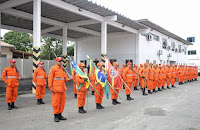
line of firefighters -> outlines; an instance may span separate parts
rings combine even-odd
[[[95,71],[89,74],[89,78],[83,78],[78,75],[74,72],[74,76],[69,79],[67,73],[63,70],[62,65],[62,58],[60,57],[55,58],[56,65],[52,66],[48,76],[47,75],[43,67],[44,62],[39,62],[38,67],[34,72],[33,77],[33,81],[36,85],[36,94],[37,104],[45,104],[43,101],[46,85],[46,80],[48,77],[48,86],[52,93],[52,104],[54,117],[54,121],[58,122],[61,120],[65,120],[67,119],[61,115],[64,110],[66,97],[66,92],[67,88],[65,84],[68,80],[73,80],[74,90],[74,97],[77,98],[78,103],[79,113],[87,113],[84,109],[85,101],[87,94],[86,82],[90,79],[91,84],[95,87],[91,87],[92,95],[95,95],[96,108],[100,110],[106,108],[101,105],[104,94],[104,88],[100,84],[96,84],[96,78]],[[149,63],[140,64],[140,68],[136,64],[132,65],[129,61],[127,64],[123,64],[123,66],[120,70],[118,62],[114,62],[113,65],[114,69],[119,73],[124,81],[123,86],[125,90],[128,101],[135,100],[130,97],[132,87],[134,87],[134,90],[138,90],[138,85],[140,86],[144,95],[148,95],[145,91],[146,87],[148,89],[148,93],[151,94],[154,92],[161,91],[165,89],[165,83],[167,83],[167,88],[170,89],[170,82],[172,87],[176,87],[174,86],[176,78],[178,78],[179,85],[182,85],[184,81],[185,83],[197,80],[198,74],[198,68],[196,67],[180,65],[178,67],[175,65],[160,65]],[[10,66],[4,69],[2,76],[2,80],[6,83],[6,100],[8,104],[8,110],[15,108],[17,108],[14,103],[16,102],[19,83],[18,80],[24,78],[20,74],[19,70],[15,66],[15,60],[10,60]],[[113,106],[121,103],[117,101],[119,92],[119,88],[116,83],[113,88],[110,88],[111,97]],[[96,64],[98,68],[101,72],[106,73],[103,69],[102,65],[100,62]],[[82,72],[84,72],[85,64],[81,63],[78,65]],[[78,86],[80,89],[77,91]]]

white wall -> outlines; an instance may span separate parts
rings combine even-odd
[[[7,47],[1,47],[1,54],[4,54],[8,57],[6,58],[12,58],[13,57],[13,53],[11,52],[11,48]]]
[[[191,63],[195,63],[196,65],[196,63],[200,64],[200,37],[195,36],[197,37],[193,36],[195,37],[195,41],[192,46],[191,44],[188,48],[188,50],[196,50],[196,55],[188,55],[188,62]]]
[[[115,33],[111,34],[108,34],[107,54],[107,55],[109,59],[117,59],[117,61],[121,66],[123,62],[120,59],[120,58],[125,61],[127,59],[132,59],[134,63],[135,61],[135,48],[136,36],[135,34],[125,33]],[[90,56],[91,59],[95,59],[96,57],[100,62],[101,60],[101,50],[100,52],[101,46],[101,42],[100,37],[88,37],[90,38],[79,39],[77,42],[76,46],[77,46],[76,50],[77,58],[77,63],[80,63],[80,60],[88,60],[87,63],[88,66],[89,61],[86,57],[86,54]]]
[[[181,64],[185,63],[186,65],[187,61],[187,53],[181,52],[181,53],[170,50],[164,49],[162,49],[162,38],[163,38],[167,39],[168,45],[172,46],[171,45],[171,42],[175,42],[175,43],[178,48],[178,44],[179,44],[187,48],[187,45],[183,45],[184,44],[174,39],[160,33],[154,30],[149,33],[151,33],[159,36],[159,41],[151,40],[153,41],[147,41],[145,36],[141,35],[139,35],[139,63],[145,63],[148,58],[149,62],[153,62],[153,60],[156,60],[156,63],[159,64],[167,64],[167,60],[169,61],[168,63],[170,64],[170,60],[172,64],[177,64],[177,63]],[[163,50],[163,55],[158,56],[158,50]],[[168,57],[166,56],[170,53],[172,53],[172,57]],[[159,61],[162,60],[162,62]]]

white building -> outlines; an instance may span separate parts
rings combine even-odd
[[[159,64],[187,64],[187,55],[188,45],[192,44],[176,35],[151,22],[152,21],[146,20],[137,20],[138,23],[143,25],[148,28],[143,30],[138,30],[138,33],[122,32],[108,33],[107,42],[107,55],[111,62],[116,61],[120,63],[120,65],[123,63],[122,60],[126,62],[130,61],[134,63],[138,64],[146,62],[151,62]],[[101,56],[99,55],[101,52],[101,37],[85,37],[77,40],[76,45],[75,51],[75,55],[77,62],[84,61],[88,66],[86,55],[88,55],[93,59],[98,58],[96,59],[101,60]]]
[[[193,43],[193,45],[188,47],[188,65],[193,66],[199,66],[198,68],[200,68],[200,55],[199,56],[200,52],[200,48],[199,46],[200,38],[198,37],[188,37],[187,40],[188,41],[192,43]]]

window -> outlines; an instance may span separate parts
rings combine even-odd
[[[149,64],[149,60],[147,58],[146,63]]]
[[[189,42],[195,42],[195,37],[188,37],[187,40]]]
[[[5,54],[1,54],[2,59],[3,58],[7,58],[7,55]]]
[[[80,62],[84,63],[87,67],[87,60],[80,60]]]
[[[110,63],[113,65],[114,62],[117,62],[117,59],[110,59]]]
[[[153,64],[156,64],[156,60],[153,60]]]
[[[153,40],[158,41],[159,41],[159,36],[158,36],[154,34],[150,34],[153,36]]]
[[[163,49],[167,49],[167,39],[164,39],[163,37],[162,42],[162,47]]]
[[[175,42],[171,42],[172,51],[175,51]]]
[[[125,63],[131,62],[133,65],[133,60],[129,59],[125,60],[127,62]]]
[[[178,52],[181,53],[181,45],[178,45]]]
[[[196,55],[196,50],[188,50],[188,55]]]

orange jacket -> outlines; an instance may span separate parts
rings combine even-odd
[[[154,80],[154,72],[152,67],[149,67],[149,78],[150,80]]]
[[[81,85],[82,84],[83,84],[80,90],[78,91],[86,91],[87,90],[86,85],[86,81],[85,83],[84,78],[82,78],[78,75],[76,75],[76,85],[77,87]],[[83,73],[85,73],[84,70]],[[78,90],[78,89],[77,88],[77,90]]]
[[[120,71],[120,74],[123,78],[123,74],[124,70],[128,67],[122,67]]]
[[[162,77],[164,79],[166,79],[166,69],[164,68],[161,69]]]
[[[171,68],[172,76],[172,78],[176,78],[177,76],[177,72],[175,68]]]
[[[154,69],[153,68],[154,76],[154,80],[159,80],[159,77],[160,69],[158,68]]]
[[[172,76],[172,70],[170,68],[166,68],[166,74],[167,78],[171,78]]]
[[[144,76],[147,81],[149,78],[149,68],[148,67],[143,69],[142,67],[139,72],[141,78],[142,77]]]
[[[65,82],[69,80],[66,73],[62,68],[61,66],[55,65],[51,67],[48,79],[48,84],[51,91],[58,92],[64,92],[67,88],[65,84]]]
[[[123,78],[125,81],[126,82],[133,82],[133,71],[131,70],[132,69],[127,67],[124,71],[123,74]]]
[[[43,86],[47,84],[46,82],[47,76],[47,75],[43,68],[39,68],[35,69],[33,76],[33,80],[36,85],[39,86]]]
[[[139,79],[139,76],[138,76],[139,72],[138,69],[135,67],[133,69],[135,72],[133,72],[133,78],[135,80]],[[137,72],[135,73],[135,72]],[[136,74],[136,73],[138,73]]]
[[[2,80],[6,83],[7,83],[7,87],[18,87],[19,85],[18,79],[20,79],[19,73],[20,73],[18,69],[17,68],[18,72],[17,72],[15,67],[13,68],[9,66],[10,67],[6,67],[3,72],[2,76]]]

